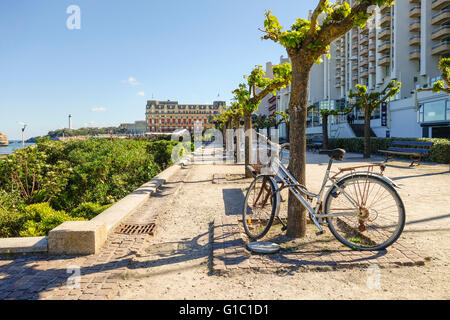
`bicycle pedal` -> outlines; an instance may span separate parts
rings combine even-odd
[[[326,233],[326,232],[327,231],[324,230],[316,232],[316,236],[322,235]]]

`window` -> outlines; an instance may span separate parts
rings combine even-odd
[[[450,113],[449,106],[447,106],[446,100],[439,100],[437,101],[427,102],[421,105],[418,112],[418,117],[419,122],[432,122],[450,120]]]

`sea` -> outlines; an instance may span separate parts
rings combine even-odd
[[[0,154],[4,155],[5,154],[11,154],[15,151],[14,150],[22,148],[22,141],[12,140],[14,141],[9,141],[9,145],[5,147],[6,146],[0,146]],[[34,143],[25,143],[25,147],[30,146],[36,144]]]

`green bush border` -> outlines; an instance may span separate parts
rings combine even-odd
[[[382,138],[376,137],[371,139],[371,144],[370,146],[371,154],[375,154],[384,156],[385,154],[378,151],[379,150],[386,150],[391,146],[393,141],[410,141],[433,142],[430,152],[423,160],[446,164],[450,163],[450,140],[437,138]],[[329,149],[340,148],[344,149],[348,152],[363,153],[364,149],[364,137],[359,137],[357,138],[329,138],[328,147]],[[406,156],[399,156],[399,158],[409,158]]]

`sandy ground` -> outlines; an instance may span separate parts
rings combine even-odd
[[[448,166],[427,164],[408,169],[409,162],[391,162],[385,173],[401,186],[399,192],[405,204],[407,217],[405,229],[400,239],[432,258],[425,266],[379,269],[375,267],[322,272],[308,271],[297,271],[290,274],[268,274],[255,272],[225,276],[213,275],[211,271],[211,231],[214,218],[226,214],[238,214],[244,195],[242,191],[249,184],[212,184],[213,173],[242,173],[244,168],[240,165],[192,165],[177,176],[169,197],[159,196],[161,204],[151,210],[159,210],[159,227],[157,235],[151,238],[132,263],[125,279],[121,282],[117,299],[268,299],[450,299],[450,236],[450,174]],[[309,153],[307,169],[308,189],[318,191],[328,160],[327,156]],[[368,163],[363,161],[360,155],[348,154],[345,163],[336,163],[334,168]]]

